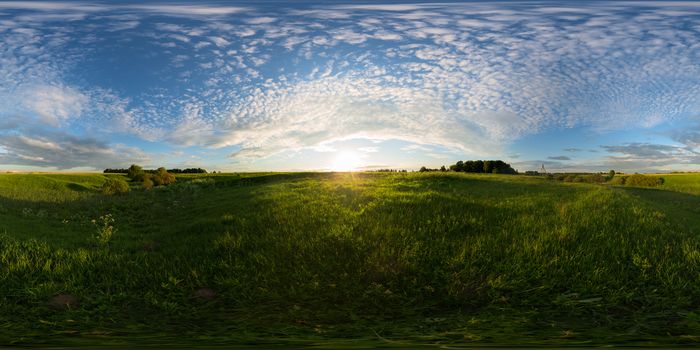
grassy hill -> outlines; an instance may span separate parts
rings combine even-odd
[[[294,173],[286,174],[226,174],[178,176],[178,184],[146,191],[135,187],[127,196],[104,196],[99,191],[105,175],[2,174],[0,182],[0,344],[45,342],[71,344],[126,342],[277,342],[342,346],[342,339],[359,339],[370,345],[479,343],[572,345],[608,343],[663,344],[696,344],[700,339],[700,218],[699,175],[669,175],[660,189],[641,189],[592,184],[554,182],[538,177],[444,173]],[[96,236],[112,233],[108,244],[100,244]]]

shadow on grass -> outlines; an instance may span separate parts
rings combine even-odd
[[[686,193],[654,188],[646,188],[624,187],[614,187],[643,201],[653,207],[659,209],[675,222],[684,224],[693,230],[700,230],[700,196]]]

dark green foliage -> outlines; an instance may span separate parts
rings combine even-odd
[[[107,178],[105,182],[102,187],[102,193],[108,195],[123,194],[128,193],[130,189],[128,183],[122,179],[112,178]]]
[[[656,187],[661,185],[664,183],[664,179],[660,177],[641,175],[643,174],[635,174],[627,177],[625,184],[626,186],[643,187]]]
[[[145,179],[150,179],[152,175],[150,173],[144,172],[139,172],[141,173],[137,173],[132,179],[133,182],[143,182],[147,180]]]
[[[179,169],[175,168],[177,169],[171,169],[167,170],[168,173],[175,174],[206,174],[207,170],[200,168],[193,168]]]
[[[557,181],[567,182],[582,183],[604,183],[608,180],[603,174],[599,173],[590,174],[564,173],[559,173],[555,174],[550,174],[550,179]]]
[[[139,176],[144,173],[143,168],[137,165],[133,164],[132,164],[128,170],[127,172],[127,176],[131,179],[133,180],[138,176]]]
[[[103,173],[108,174],[106,173],[117,174],[128,174],[129,170],[130,169],[116,169],[108,168],[104,170]]]
[[[500,160],[477,160],[475,161],[459,161],[449,167],[451,171],[459,172],[476,173],[512,174],[518,173],[511,166],[511,165]]]

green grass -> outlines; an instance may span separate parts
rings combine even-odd
[[[663,185],[663,189],[674,191],[687,193],[695,195],[700,195],[700,173],[690,173],[688,174],[666,174],[662,175],[665,181]]]
[[[458,174],[380,173],[334,174],[292,173],[284,174],[227,174],[179,176],[177,185],[112,197],[99,194],[104,175],[0,175],[0,344],[21,343],[145,343],[210,344],[271,342],[342,347],[352,338],[368,346],[470,344],[522,345],[668,344],[695,345],[700,338],[700,212],[695,175],[672,175],[660,189],[621,188],[602,185],[550,182],[538,177]],[[107,246],[97,243],[98,226],[92,221],[110,213],[116,231]],[[65,309],[49,306],[49,300],[58,293],[75,295],[80,305]],[[192,296],[200,288],[212,288],[218,296],[209,302]]]

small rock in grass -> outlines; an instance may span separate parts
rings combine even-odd
[[[73,308],[78,306],[78,301],[76,297],[72,295],[68,294],[58,294],[50,299],[49,303],[52,307],[59,308]]]
[[[216,299],[218,295],[215,291],[209,288],[201,288],[196,290],[193,294],[194,298],[205,301],[212,301]]]

